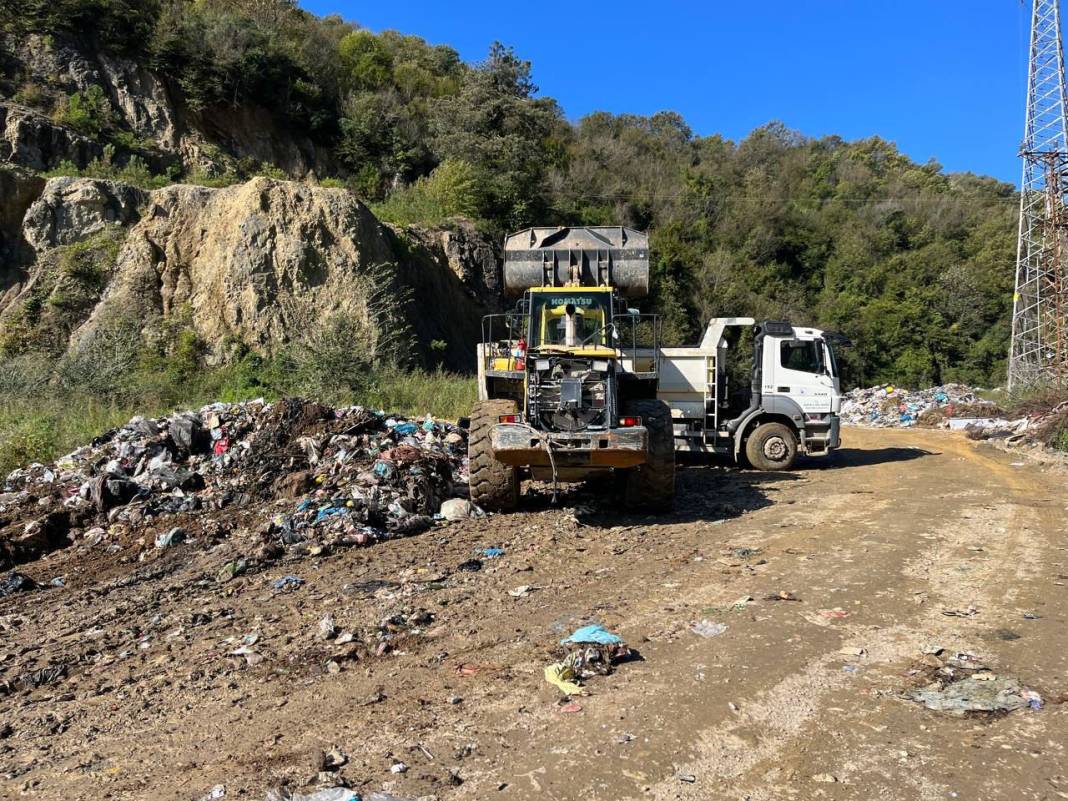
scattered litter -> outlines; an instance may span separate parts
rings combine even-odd
[[[457,498],[445,500],[440,506],[439,513],[444,520],[453,521],[485,516],[485,512],[467,499]]]
[[[293,589],[301,586],[305,583],[304,580],[294,575],[287,575],[276,579],[273,583],[274,590],[282,590]]]
[[[1041,710],[1043,706],[1043,702],[1041,697],[1036,691],[1029,690],[1022,693],[1022,697],[1026,699],[1030,708],[1034,710]]]
[[[211,790],[200,798],[200,801],[216,801],[225,797],[226,795],[225,785],[219,784],[214,786]]]
[[[687,783],[691,783],[691,784],[696,782],[696,776],[692,774],[684,773],[678,773],[677,778],[682,782]]]
[[[458,565],[457,570],[464,572],[477,572],[481,570],[483,565],[480,559],[470,559]]]
[[[844,647],[839,650],[839,654],[849,656],[854,656],[858,657],[866,654],[866,650],[864,648],[856,647]]]
[[[175,527],[163,534],[158,535],[155,540],[155,544],[157,548],[166,548],[184,542],[186,538],[186,531],[180,527]]]
[[[979,610],[973,605],[963,609],[943,609],[942,614],[946,616],[955,617],[971,617],[977,615]]]
[[[585,689],[574,681],[576,677],[574,669],[570,666],[563,663],[555,663],[545,667],[544,672],[545,680],[559,689],[566,695],[586,695]]]
[[[264,657],[247,645],[244,645],[230,652],[230,655],[244,657],[248,666],[256,666],[264,661]]]
[[[327,614],[319,622],[317,628],[317,637],[321,640],[328,640],[333,638],[337,632],[336,626],[331,615]]]
[[[765,596],[765,600],[772,601],[801,601],[793,592],[781,591],[781,592]]]
[[[37,586],[33,579],[19,572],[12,570],[0,580],[0,597],[5,597],[12,594],[31,590]]]
[[[634,655],[620,637],[597,624],[591,624],[582,627],[560,641],[562,657],[544,669],[545,680],[568,695],[586,693],[579,682],[595,675],[605,675],[612,672],[614,664],[630,658]]]
[[[501,557],[505,553],[503,549],[496,547],[486,547],[481,552],[483,557],[489,559]]]
[[[507,592],[511,597],[518,598],[522,598],[527,596],[538,588],[531,585],[521,585]]]
[[[835,775],[828,773],[819,773],[812,776],[812,781],[820,783],[837,783],[838,779]]]
[[[702,637],[709,638],[721,635],[728,630],[728,625],[703,619],[691,626],[691,630]]]
[[[817,614],[822,617],[830,620],[843,619],[849,616],[849,612],[840,608],[836,608],[832,609],[827,609],[819,610]]]
[[[392,765],[390,769],[391,773],[396,774],[402,774],[408,772],[408,767],[405,763],[401,762],[397,762]]]
[[[1041,698],[1035,707],[1030,693],[1023,690],[1015,679],[1008,677],[997,677],[982,681],[975,675],[940,686],[938,683],[912,692],[910,698],[924,704],[928,709],[962,715],[969,712],[1012,711],[1028,707],[1041,709]]]
[[[980,657],[970,652],[959,652],[949,655],[939,646],[930,646],[924,649],[924,655],[919,667],[909,672],[927,677],[927,684],[908,693],[910,699],[923,704],[930,709],[960,715],[976,713],[1009,712],[1025,708],[1042,709],[1042,699],[1037,692],[1023,688],[1018,680],[1010,676],[997,674],[990,670]]]
[[[352,789],[339,786],[321,789],[309,794],[295,793],[286,788],[269,790],[266,796],[266,801],[361,801],[359,794]],[[373,793],[366,801],[375,801]],[[387,801],[386,797],[380,796],[378,801]]]
[[[560,708],[560,712],[566,714],[573,714],[583,712],[583,707],[579,703],[573,701],[563,704]]]

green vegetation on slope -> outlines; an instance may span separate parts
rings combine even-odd
[[[856,343],[844,358],[848,382],[917,385],[956,380],[992,386],[1003,381],[1009,332],[1015,201],[1011,186],[971,174],[945,174],[937,163],[915,164],[884,140],[809,139],[771,123],[738,142],[694,135],[678,115],[665,112],[649,117],[595,113],[571,126],[552,99],[538,96],[529,65],[502,45],[494,45],[484,63],[465,65],[453,49],[390,31],[375,35],[335,16],[320,18],[298,9],[292,0],[17,0],[0,10],[0,31],[49,34],[87,49],[100,48],[146,63],[167,79],[187,107],[204,115],[238,105],[267,107],[292,130],[330,148],[341,168],[338,179],[369,201],[388,221],[438,223],[456,214],[471,217],[496,234],[528,224],[625,224],[653,232],[654,305],[665,317],[671,341],[693,341],[707,317],[726,314],[786,318],[842,331]],[[132,152],[138,147],[97,94],[86,92],[54,110],[56,117]],[[237,165],[232,172],[199,180],[231,181],[271,165]],[[33,99],[35,91],[7,75],[5,85]],[[143,185],[157,181],[135,162],[132,177]]]

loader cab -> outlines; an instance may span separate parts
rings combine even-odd
[[[564,288],[544,287],[529,290],[529,330],[527,340],[528,349],[533,352],[607,350],[614,356],[612,318],[612,290],[606,287]]]

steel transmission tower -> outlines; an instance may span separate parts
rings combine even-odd
[[[1033,0],[1025,134],[1021,152],[1023,163],[1018,248],[1008,380],[1010,391],[1037,385],[1068,382],[1068,284],[1066,280],[1068,253],[1068,138],[1064,57],[1061,39],[1059,0]]]

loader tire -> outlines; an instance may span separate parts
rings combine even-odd
[[[782,471],[792,469],[797,458],[798,446],[797,436],[791,428],[781,423],[769,422],[760,425],[749,435],[745,447],[745,455],[752,467],[762,471]]]
[[[468,445],[470,487],[470,501],[488,511],[504,512],[513,510],[517,507],[519,498],[519,485],[517,469],[499,462],[493,455],[491,443],[491,430],[498,422],[499,416],[517,413],[517,404],[510,400],[487,400],[476,403],[471,414]]]
[[[626,508],[634,511],[659,512],[670,511],[674,504],[675,492],[675,454],[673,424],[670,409],[665,402],[657,400],[636,400],[623,403],[623,415],[641,417],[648,431],[647,462],[627,471],[624,487]]]

